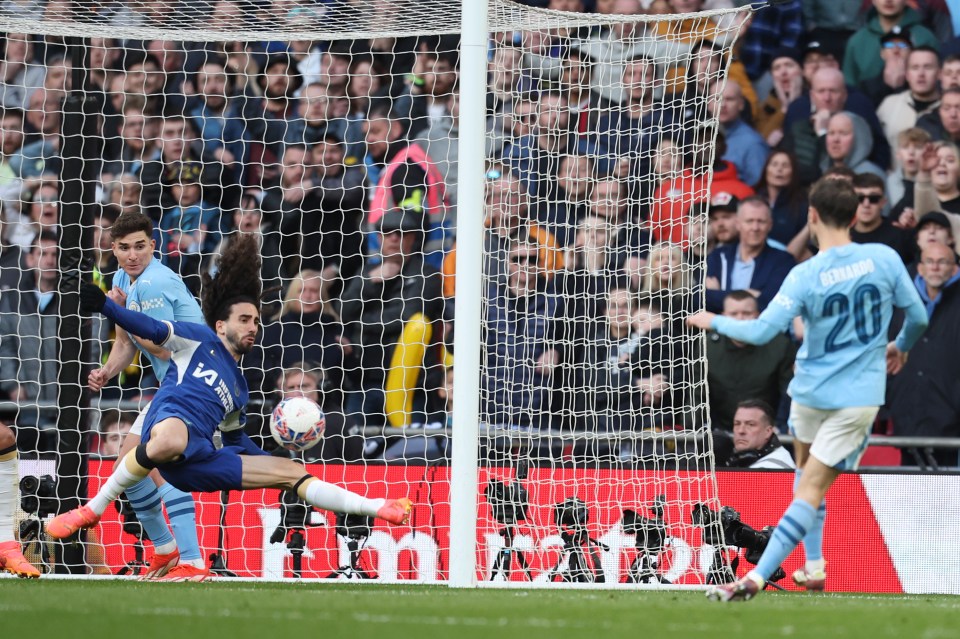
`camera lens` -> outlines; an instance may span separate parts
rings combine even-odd
[[[22,495],[34,495],[37,493],[40,483],[39,479],[35,476],[28,475],[23,477],[20,481],[19,485],[20,491]]]

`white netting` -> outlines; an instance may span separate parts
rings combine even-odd
[[[3,199],[2,300],[0,304],[0,414],[16,425],[23,474],[54,474],[68,467],[91,477],[82,501],[109,473],[122,431],[158,383],[144,356],[110,359],[112,327],[95,319],[80,380],[59,378],[58,325],[67,301],[56,295],[56,247],[77,235],[105,291],[118,271],[109,229],[119,215],[142,211],[153,223],[159,261],[180,275],[193,293],[238,230],[259,237],[267,299],[261,343],[243,362],[253,398],[247,431],[260,443],[272,448],[266,417],[279,396],[302,392],[320,401],[328,417],[325,440],[305,455],[317,473],[370,496],[410,496],[417,504],[411,529],[367,533],[382,578],[445,579],[449,568],[449,473],[458,194],[459,2],[111,2],[74,12],[71,3],[5,2],[0,9],[0,29],[7,32],[0,100],[3,105],[0,195]],[[699,339],[682,325],[684,316],[701,305],[705,218],[717,131],[713,114],[738,32],[749,9],[678,16],[603,16],[549,12],[501,0],[491,2],[487,105],[481,390],[481,466],[479,473],[478,578],[490,577],[503,539],[519,535],[540,580],[569,576],[562,543],[587,531],[607,544],[602,567],[608,582],[625,579],[635,558],[638,576],[665,550],[658,575],[693,584],[705,579],[692,550],[701,540],[690,516],[695,503],[717,506],[706,414],[705,363]],[[232,500],[220,541],[220,500],[206,496],[197,504],[204,554],[223,549],[230,569],[248,576],[289,576],[289,545],[268,540],[280,518],[276,491],[253,491]],[[110,512],[87,546],[86,562],[115,570],[131,557],[131,540]],[[303,574],[320,577],[349,562],[348,537],[310,528]],[[90,113],[83,143],[60,140],[64,99],[83,94]],[[114,381],[91,395],[82,429],[61,419],[65,403],[75,407],[96,361]],[[68,189],[64,167],[81,157],[97,188],[80,212],[57,219],[82,196]],[[499,500],[490,479],[510,482],[528,468],[526,521],[499,506],[518,494],[508,486]],[[90,467],[63,464],[79,434]],[[629,519],[626,509],[654,518],[648,507],[663,494],[662,522]],[[144,311],[162,303],[151,297],[137,300]],[[81,57],[90,73],[72,69]]]

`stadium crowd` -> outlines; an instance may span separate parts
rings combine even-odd
[[[960,278],[955,251],[960,218],[960,4],[948,0],[789,0],[730,18],[613,23],[608,27],[496,33],[490,40],[486,136],[482,421],[520,429],[608,433],[685,429],[708,418],[715,432],[729,432],[731,466],[782,450],[772,427],[785,428],[794,358],[803,341],[802,326],[760,348],[714,334],[706,339],[710,394],[706,415],[700,341],[682,322],[706,294],[706,309],[739,318],[757,317],[793,266],[816,253],[806,226],[806,190],[819,178],[851,180],[860,198],[854,241],[887,243],[903,257],[932,318],[929,330],[891,384],[875,433],[935,437],[960,437]],[[124,212],[143,211],[155,222],[158,256],[194,289],[238,230],[259,238],[266,297],[261,343],[243,362],[253,392],[269,399],[298,392],[319,400],[327,415],[326,441],[311,453],[321,459],[445,459],[452,408],[459,63],[456,37],[320,42],[191,43],[89,39],[87,91],[101,98],[98,206],[90,232],[97,280],[106,291],[117,268],[108,229]],[[16,418],[21,451],[56,448],[55,416],[29,407],[56,398],[56,268],[62,104],[73,83],[71,60],[62,39],[7,33],[0,63],[0,291],[0,398],[24,403]],[[300,20],[324,1],[179,2],[103,4],[99,18],[108,24],[162,28],[193,13],[211,28],[230,29],[266,14]],[[526,3],[572,13],[672,14],[733,6],[726,0],[551,0]],[[545,455],[649,461],[672,450],[637,441],[607,445],[546,446]],[[110,387],[114,397],[132,398],[153,385],[149,371],[133,365]],[[56,0],[4,0],[0,11],[13,15],[59,8]],[[108,455],[122,416],[111,416],[93,450]],[[408,427],[409,436],[363,436],[363,427]],[[97,324],[96,359],[105,359],[112,327]],[[942,451],[938,462],[956,467],[957,451]],[[755,440],[757,455],[743,455]]]

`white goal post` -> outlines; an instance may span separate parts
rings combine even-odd
[[[307,555],[270,532],[290,529],[276,491],[196,497],[201,549],[243,576],[261,578],[357,576],[357,559],[383,580],[445,581],[452,586],[554,584],[703,585],[722,536],[706,511],[720,509],[710,433],[703,337],[682,325],[687,314],[703,307],[707,209],[712,187],[720,98],[741,29],[758,4],[691,14],[602,15],[537,9],[509,0],[202,0],[145,0],[96,4],[50,0],[40,14],[18,0],[0,6],[0,31],[6,35],[0,89],[0,230],[0,420],[16,430],[22,477],[51,475],[58,488],[43,509],[19,514],[28,523],[85,500],[110,472],[120,436],[159,382],[142,353],[101,391],[88,389],[88,373],[110,361],[113,327],[80,317],[67,272],[81,271],[106,288],[120,268],[112,255],[109,229],[118,216],[142,212],[153,221],[158,261],[181,276],[195,295],[236,231],[255,233],[261,245],[265,286],[262,344],[243,361],[252,393],[248,433],[272,449],[266,417],[279,396],[298,392],[316,398],[328,415],[326,439],[304,457],[328,480],[375,497],[409,495],[417,504],[410,527],[352,531],[324,512],[305,522]],[[48,558],[37,543],[27,555],[62,572],[116,572],[130,562],[138,542],[110,509],[77,558],[60,548]],[[162,295],[138,301],[141,311],[165,303]]]

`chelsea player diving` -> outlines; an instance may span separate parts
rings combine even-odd
[[[270,456],[252,443],[243,430],[249,389],[237,362],[253,347],[260,327],[259,310],[261,291],[259,250],[255,238],[245,234],[229,245],[219,259],[216,277],[205,276],[202,301],[206,324],[155,320],[141,313],[125,309],[108,299],[98,287],[84,283],[81,288],[81,309],[86,312],[101,312],[133,335],[148,339],[170,351],[170,367],[145,417],[141,444],[123,458],[96,496],[86,505],[55,517],[46,527],[50,536],[60,540],[97,523],[108,504],[120,493],[143,479],[155,467],[166,480],[181,490],[206,492],[260,488],[278,488],[291,491],[314,507],[340,512],[378,517],[394,524],[406,523],[413,505],[409,499],[369,499],[318,479],[292,460]],[[216,450],[212,438],[218,427],[222,434],[223,447]],[[197,570],[197,574],[183,579],[199,581],[209,576],[206,570]]]

